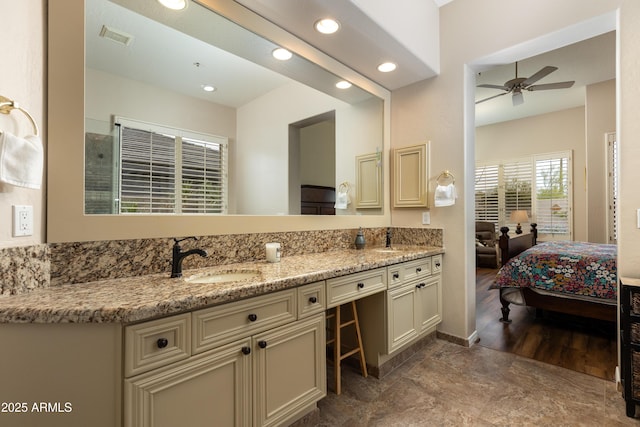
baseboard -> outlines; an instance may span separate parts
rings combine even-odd
[[[477,330],[473,330],[475,331],[467,338],[463,338],[452,335],[439,331],[437,331],[437,338],[459,345],[467,347],[470,347],[475,344],[480,340]]]
[[[622,393],[623,389],[622,387],[621,378],[620,367],[618,366],[616,366],[615,371],[615,376],[616,390],[621,393]]]

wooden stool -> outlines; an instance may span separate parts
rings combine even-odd
[[[341,394],[341,361],[350,356],[359,353],[360,363],[363,377],[367,377],[367,370],[360,329],[355,300],[350,303],[351,306],[353,318],[344,322],[341,319],[341,307],[348,304],[348,303],[334,308],[331,313],[327,315],[327,320],[335,318],[333,326],[333,338],[326,341],[328,345],[333,344],[334,366],[335,374],[336,394]],[[342,329],[350,325],[354,325],[357,341],[357,347],[342,354],[342,342],[341,337]]]

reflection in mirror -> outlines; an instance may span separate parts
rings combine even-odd
[[[276,46],[194,2],[183,12],[168,11],[155,0],[86,0],[85,139],[85,214],[164,213],[283,215],[302,213],[301,188],[312,186],[335,188],[337,183],[349,183],[355,188],[355,160],[358,155],[383,150],[383,101],[356,86],[338,90],[335,85],[339,78],[297,55],[288,61],[275,60],[271,54]],[[333,214],[382,214],[381,210],[358,210],[353,202],[345,209],[336,209]],[[204,90],[210,84],[214,91]]]

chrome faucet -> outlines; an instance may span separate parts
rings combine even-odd
[[[203,257],[207,257],[207,251],[200,249],[193,249],[183,252],[180,243],[185,240],[192,239],[197,241],[198,239],[195,237],[189,237],[181,239],[174,238],[173,252],[172,261],[172,267],[171,278],[177,278],[182,276],[182,263],[185,258],[190,255],[197,254]]]

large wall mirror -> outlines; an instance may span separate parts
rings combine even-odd
[[[300,187],[337,188],[344,182],[355,188],[357,155],[389,151],[389,92],[230,0],[202,0],[179,12],[167,10],[155,0],[77,0],[50,5],[48,241],[76,241],[185,235],[387,225],[389,208],[355,209],[355,202],[334,212],[331,219],[300,215]],[[276,60],[271,53],[280,46],[294,53],[289,61]],[[169,187],[173,202],[145,200]],[[184,182],[185,170],[194,170],[207,182]],[[197,207],[213,192],[215,208]],[[342,79],[353,83],[349,89],[338,89],[335,84]],[[383,171],[386,160],[379,163],[388,195],[388,174]],[[179,147],[167,159],[162,147]],[[140,142],[144,149],[126,147],[126,141]],[[216,87],[214,91],[204,91],[206,84]],[[150,159],[146,165],[135,155]],[[160,179],[148,181],[152,173]]]

